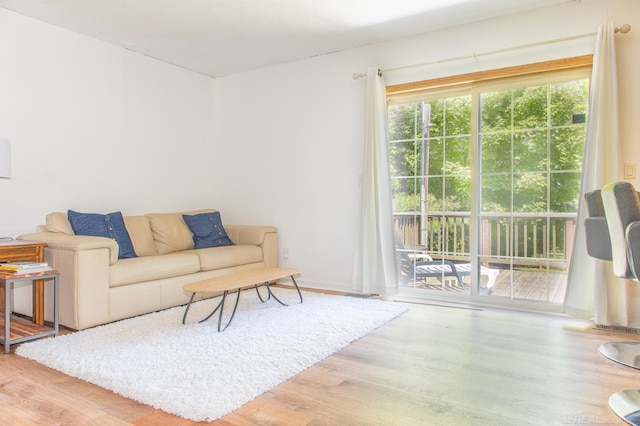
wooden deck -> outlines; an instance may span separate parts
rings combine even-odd
[[[486,277],[481,285],[481,294],[491,297],[504,297],[512,299],[559,304],[563,303],[566,290],[567,273],[552,273],[528,271],[519,271],[501,270],[501,271],[490,293],[485,289]],[[427,280],[411,283],[405,287],[437,291],[469,293],[469,289],[461,287],[455,280],[441,282],[433,277]]]

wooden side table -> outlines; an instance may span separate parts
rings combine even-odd
[[[0,242],[0,262],[27,261],[44,262],[44,249],[47,245],[46,243],[31,241],[16,240],[8,242]],[[39,325],[44,325],[44,282],[39,279],[34,281],[33,290],[33,322]],[[0,309],[4,309],[5,293],[4,289],[0,289]]]
[[[22,274],[0,273],[0,282],[5,294],[3,310],[4,314],[0,320],[0,325],[3,330],[3,338],[1,339],[4,346],[4,352],[9,353],[11,344],[19,343],[47,336],[58,336],[59,332],[59,273],[55,269],[50,271],[26,274]],[[12,315],[11,304],[11,296],[15,283],[22,282],[30,282],[35,287],[37,282],[45,283],[53,281],[54,289],[54,320],[53,327],[48,327],[43,325],[39,325],[19,317]]]

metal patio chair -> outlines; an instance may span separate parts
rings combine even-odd
[[[408,283],[413,280],[420,281],[424,281],[428,278],[435,278],[442,282],[448,279],[456,282],[463,289],[468,289],[468,284],[464,282],[464,277],[471,275],[471,264],[467,262],[465,263],[456,263],[452,261],[443,259],[439,260],[433,260],[429,254],[415,250],[407,249],[396,231],[395,237],[398,256],[399,272],[401,276],[401,280]],[[486,286],[487,292],[490,292],[500,272],[498,269],[481,266],[481,275],[486,275],[488,278]],[[416,253],[413,259],[409,256],[410,251]]]

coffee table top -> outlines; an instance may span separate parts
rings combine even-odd
[[[278,279],[300,274],[299,270],[295,268],[287,268],[275,267],[273,268],[265,268],[229,274],[190,283],[183,286],[183,290],[191,293],[208,292],[219,292],[254,286],[254,285],[274,281]]]

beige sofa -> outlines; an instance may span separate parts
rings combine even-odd
[[[278,266],[278,240],[277,229],[271,226],[223,225],[235,245],[194,249],[193,235],[182,217],[183,213],[191,215],[215,210],[210,209],[182,213],[151,213],[140,216],[124,216],[124,222],[137,256],[133,258],[118,259],[118,244],[111,238],[75,235],[65,213],[55,212],[47,215],[46,225],[38,227],[38,232],[19,236],[18,239],[44,242],[48,244],[45,253],[46,261],[60,272],[60,324],[78,330],[187,303],[189,295],[182,290],[183,285],[195,281],[240,271]],[[51,321],[53,297],[47,293],[44,318]],[[24,309],[30,306],[25,302]]]

